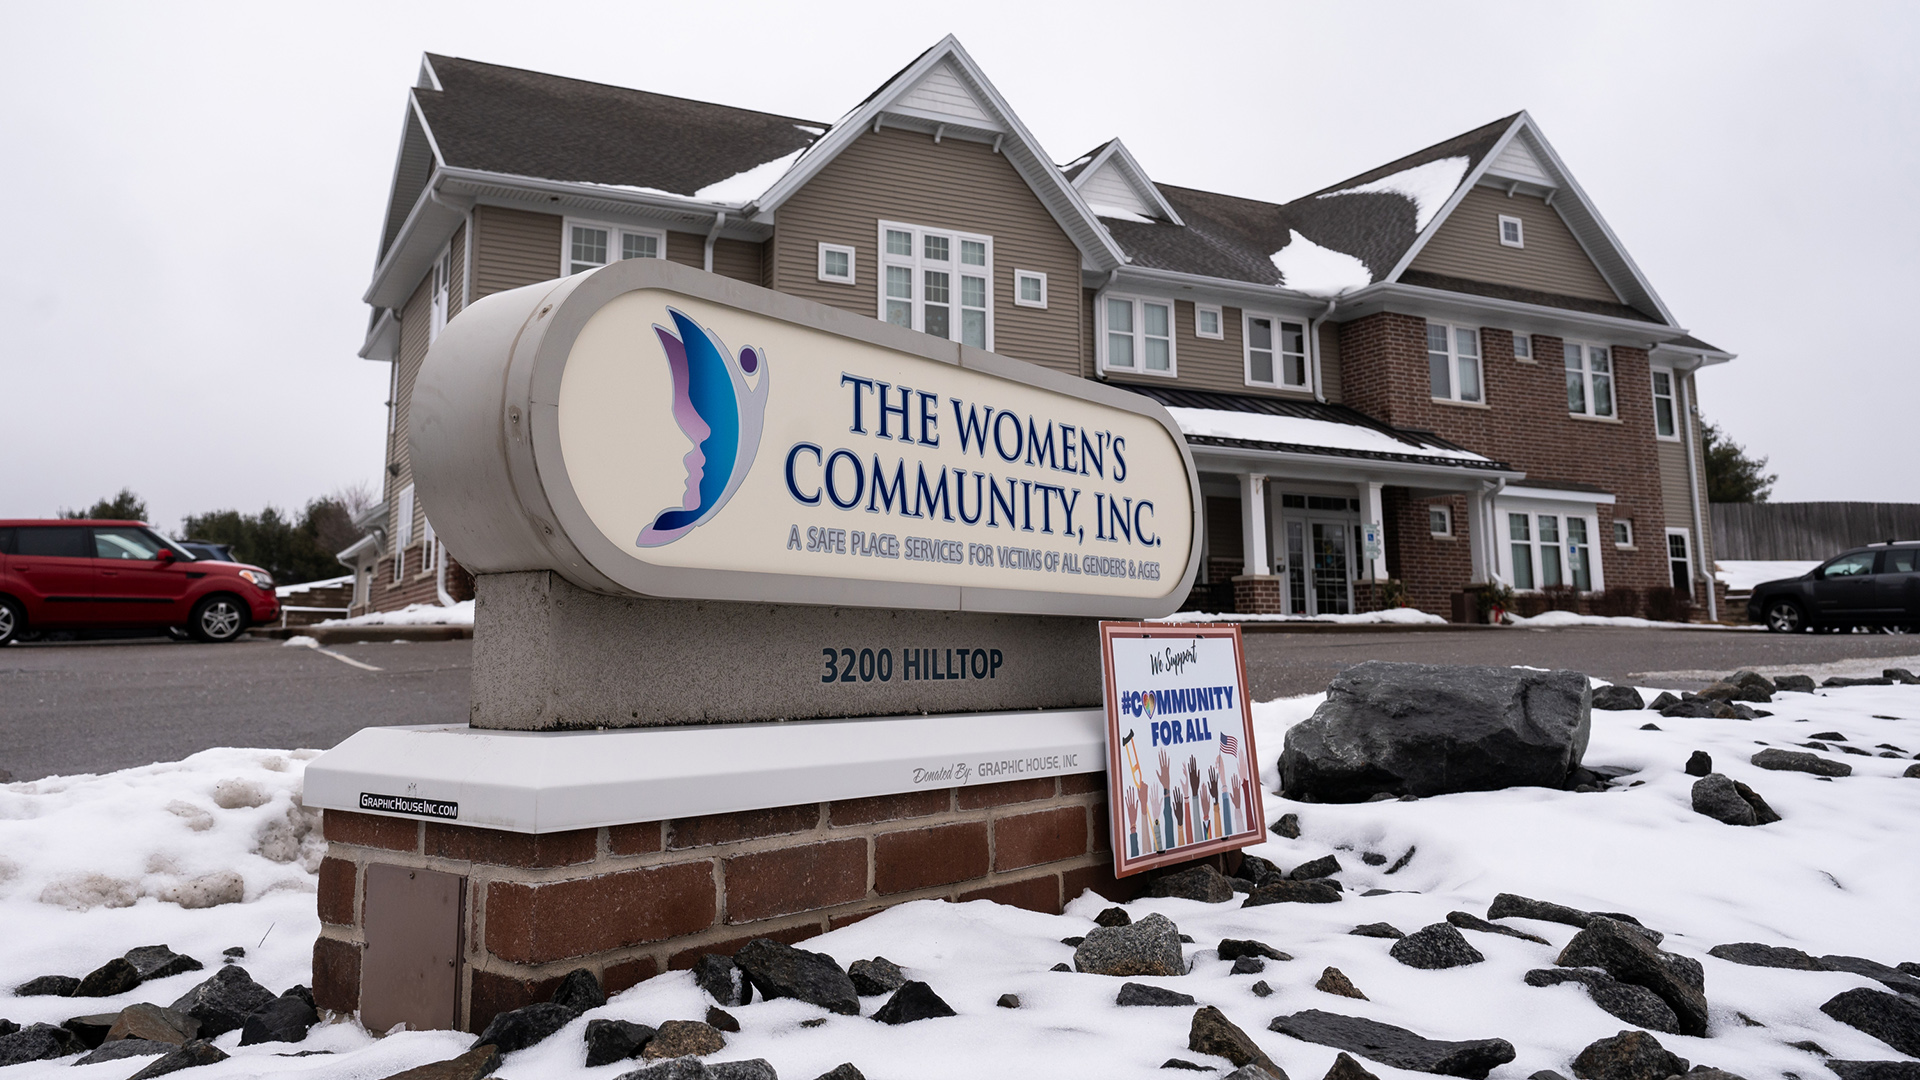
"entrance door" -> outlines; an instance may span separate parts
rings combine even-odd
[[[1308,571],[1304,523],[1297,519],[1286,520],[1288,601],[1288,614],[1301,615],[1311,613],[1308,597]]]
[[[1348,614],[1352,610],[1349,565],[1350,537],[1349,527],[1344,521],[1310,521],[1312,549],[1312,614]]]

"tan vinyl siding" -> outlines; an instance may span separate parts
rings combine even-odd
[[[698,234],[669,231],[667,235],[665,258],[670,261],[696,269],[704,269],[704,250],[705,236]]]
[[[489,206],[481,206],[474,209],[475,237],[473,299],[561,276],[562,216]]]
[[[1251,395],[1300,399],[1313,397],[1309,391],[1247,385],[1244,346],[1244,311],[1240,307],[1222,306],[1223,339],[1202,338],[1197,335],[1196,306],[1192,301],[1175,300],[1176,350],[1178,377],[1171,382],[1182,388]],[[1152,380],[1152,376],[1143,376],[1140,381]],[[1304,324],[1307,320],[1287,319]],[[1132,377],[1113,373],[1124,378]]]
[[[1341,403],[1343,399],[1338,327],[1330,322],[1322,322],[1318,336],[1321,364],[1322,392],[1326,400],[1333,403]]]
[[[402,532],[397,517],[399,491],[412,482],[408,442],[411,397],[420,367],[428,348],[428,336],[431,320],[431,278],[422,279],[402,310],[393,429],[389,444],[386,499],[388,510],[388,555],[392,555],[392,542]],[[421,531],[416,523],[412,536],[417,540]],[[415,505],[416,522],[420,512],[416,496]],[[392,574],[390,561],[385,572]]]
[[[749,241],[721,238],[715,244],[713,273],[757,285],[764,285],[762,244]],[[666,259],[695,269],[705,269],[705,235],[670,231],[667,235]]]
[[[1684,441],[1659,440],[1655,445],[1659,466],[1663,515],[1668,526],[1691,528],[1690,490],[1687,477],[1686,447]],[[1643,547],[1656,538],[1636,532],[1635,545]],[[1636,529],[1640,529],[1642,523],[1636,523]]]
[[[986,144],[947,139],[936,145],[930,135],[894,130],[863,134],[777,211],[772,288],[870,317],[878,316],[878,221],[884,220],[992,236],[994,351],[1077,375],[1090,375],[1081,306],[1073,301],[1081,280],[1079,251],[1011,165]],[[855,284],[848,286],[818,280],[818,245],[823,242],[855,247]],[[1049,308],[1018,307],[1012,299],[1015,269],[1047,274]]]
[[[1540,198],[1523,195],[1508,196],[1488,188],[1474,187],[1448,217],[1408,268],[1437,274],[1600,301],[1620,302],[1557,212]],[[1504,214],[1522,219],[1525,247],[1515,248],[1500,244],[1498,217]]]
[[[467,268],[467,226],[463,224],[456,229],[450,242],[451,262],[451,272],[449,280],[449,294],[448,317],[458,314],[464,307],[463,301]]]

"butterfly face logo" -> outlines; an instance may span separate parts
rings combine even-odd
[[[672,376],[674,421],[694,445],[682,460],[686,476],[685,495],[680,505],[663,509],[638,536],[636,545],[644,548],[668,545],[713,517],[730,499],[752,466],[760,442],[770,381],[763,349],[744,345],[736,358],[716,335],[673,307],[667,309],[675,328],[654,325]]]

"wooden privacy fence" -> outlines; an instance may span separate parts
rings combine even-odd
[[[1822,560],[1851,547],[1893,539],[1920,540],[1920,504],[1845,502],[1802,502],[1794,503],[1716,503],[1710,505],[1714,556],[1727,560]]]

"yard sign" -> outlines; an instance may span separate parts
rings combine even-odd
[[[1239,626],[1103,622],[1101,628],[1109,762],[1109,809],[1116,876],[1126,876],[1166,864],[1187,861],[1262,842],[1264,823]]]

